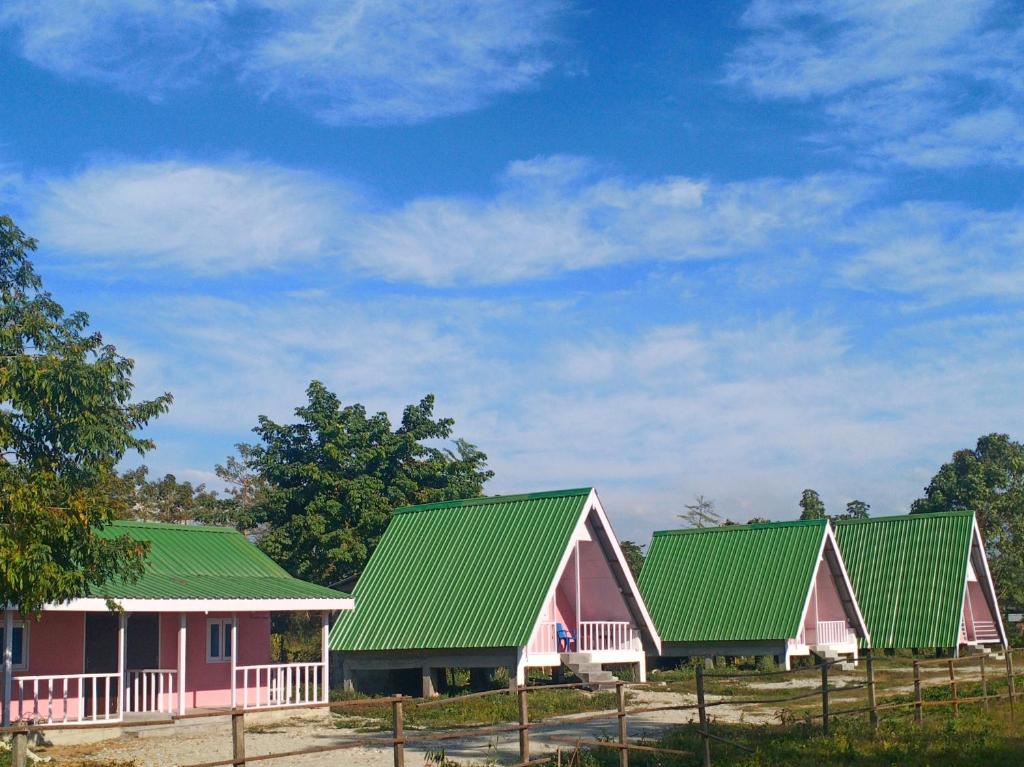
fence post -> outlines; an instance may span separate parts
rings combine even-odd
[[[518,687],[519,727],[519,744],[520,762],[523,763],[530,761],[529,720],[528,711],[528,694],[525,687]]]
[[[244,727],[244,711],[237,709],[232,709],[232,762],[235,767],[246,765],[245,752]]]
[[[913,664],[914,682],[914,690],[915,704],[914,719],[917,724],[922,724],[923,718],[922,693],[921,686],[920,662],[915,660]]]
[[[950,683],[950,687],[954,718],[958,716],[958,710],[959,710],[957,685],[953,660],[948,660],[948,666]]]
[[[27,761],[27,738],[28,734],[27,730],[18,730],[13,734],[12,743],[12,752],[11,761],[12,767],[26,767]]]
[[[403,722],[402,695],[396,695],[392,703],[393,715],[393,739],[394,767],[404,767],[404,745],[405,741],[403,731]]]
[[[823,727],[823,734],[829,735],[830,731],[829,690],[828,672],[829,664],[827,661],[821,664],[822,711]]]
[[[877,708],[875,680],[873,666],[873,656],[870,650],[866,650],[867,685],[868,703],[870,710],[869,716],[872,729],[877,731],[879,726],[879,720]]]
[[[710,742],[708,726],[708,720],[705,701],[704,678],[704,668],[699,663],[696,668],[697,697],[700,728],[703,750],[703,767],[711,767]]]
[[[1013,662],[1012,651],[1008,646],[1005,653],[1008,685],[1008,691],[1010,706],[1011,718],[1015,715],[1015,686]]]
[[[988,690],[987,685],[986,666],[985,655],[981,655],[979,658],[980,672],[982,688],[982,695],[984,699],[984,704],[986,711],[989,709]]]
[[[624,683],[620,681],[616,681],[616,687],[618,726],[619,754],[619,763],[620,767],[628,767],[629,759],[627,744],[627,733]]]

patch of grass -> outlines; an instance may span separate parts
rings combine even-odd
[[[712,742],[712,763],[718,767],[767,767],[777,765],[789,767],[817,767],[840,764],[850,767],[921,767],[936,765],[947,767],[1018,767],[1024,752],[1024,736],[1010,718],[1008,705],[993,705],[988,713],[980,706],[963,707],[959,718],[934,716],[919,727],[906,716],[890,716],[884,720],[876,737],[861,717],[836,719],[830,736],[822,736],[819,724],[764,725],[712,724],[712,733],[755,749],[754,755],[730,745]],[[690,757],[631,752],[630,763],[636,767],[692,767],[701,752],[699,732],[695,725],[676,728],[653,745],[692,752]],[[592,749],[585,754],[583,764],[589,767],[612,767],[618,763],[618,754],[610,749]]]
[[[505,693],[461,699],[457,696],[441,704],[422,707],[407,703],[403,710],[403,723],[406,728],[443,729],[489,725],[518,721],[518,702],[516,696]],[[616,706],[615,695],[611,692],[586,692],[573,689],[536,690],[529,694],[529,711],[531,720],[583,712],[612,709]],[[357,727],[375,730],[388,730],[392,728],[392,710],[390,704],[381,704],[368,697],[365,705],[337,712],[337,727]]]

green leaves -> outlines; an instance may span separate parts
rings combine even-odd
[[[451,438],[454,420],[433,418],[433,395],[405,408],[400,427],[394,429],[386,413],[368,415],[362,404],[345,405],[320,382],[314,380],[307,389],[307,403],[295,410],[297,422],[281,425],[262,415],[255,430],[261,441],[254,445],[239,445],[239,457],[217,471],[233,475],[237,490],[233,497],[240,512],[246,513],[260,535],[259,545],[294,576],[325,585],[335,584],[362,569],[384,531],[394,509],[406,505],[478,496],[493,472],[486,470],[486,455],[470,443],[457,438],[453,450],[428,443]]]
[[[117,463],[129,450],[143,454],[152,444],[135,433],[170,406],[170,394],[149,401],[131,402],[133,361],[121,356],[95,332],[90,332],[86,313],[68,314],[43,288],[28,256],[37,246],[7,216],[0,216],[0,452],[0,600],[26,613],[38,611],[45,603],[65,601],[85,593],[89,584],[98,584],[115,575],[129,578],[140,572],[144,548],[126,539],[101,540],[94,531],[123,511],[115,488]]]
[[[1009,435],[994,433],[979,438],[975,448],[959,450],[939,470],[925,489],[925,495],[912,503],[911,514],[947,511],[975,511],[986,546],[999,598],[1004,605],[1024,605],[1024,445],[1010,439]]]

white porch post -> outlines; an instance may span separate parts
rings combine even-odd
[[[118,690],[118,720],[122,719],[125,711],[125,694],[127,687],[127,681],[125,677],[126,663],[126,632],[127,614],[123,611],[119,613],[119,619],[117,640],[118,644],[118,677],[119,681]],[[94,714],[95,712],[96,700],[93,700]]]
[[[4,611],[4,637],[3,660],[4,677],[2,724],[6,728],[10,723],[10,711],[13,665],[13,618],[11,608],[9,604]]]
[[[187,628],[187,613],[179,613],[179,625],[177,635],[177,668],[178,680],[177,701],[178,715],[185,715],[186,652]]]
[[[329,611],[324,610],[321,614],[321,641],[322,645],[321,660],[322,668],[321,675],[321,688],[322,702],[329,702],[329,624],[330,616]]]
[[[235,708],[237,704],[236,677],[237,657],[237,638],[239,629],[237,612],[232,615],[232,625],[230,645],[231,649],[230,670],[231,707]]]
[[[580,652],[581,630],[581,593],[580,570],[580,562],[579,541],[577,540],[575,544],[574,558],[575,562],[575,567],[576,619],[576,651]]]

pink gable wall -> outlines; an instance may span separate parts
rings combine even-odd
[[[817,641],[817,622],[822,621],[844,621],[848,619],[841,600],[838,588],[831,571],[823,557],[819,561],[816,575],[804,621],[801,642],[814,645]]]

